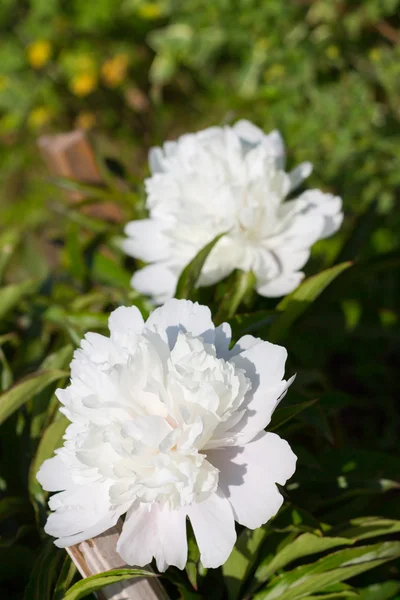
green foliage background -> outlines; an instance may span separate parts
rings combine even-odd
[[[277,518],[254,533],[239,531],[239,544],[222,570],[204,572],[193,539],[186,574],[170,568],[165,579],[171,598],[256,598],[260,600],[359,597],[363,600],[388,600],[400,597],[398,532],[400,527],[398,432],[400,424],[398,400],[400,220],[398,201],[400,182],[400,2],[396,0],[212,0],[161,1],[101,0],[94,2],[51,0],[2,0],[0,7],[0,199],[1,221],[0,244],[0,451],[0,591],[6,599],[61,599],[77,577],[63,552],[56,550],[43,533],[47,498],[33,477],[39,465],[61,441],[65,423],[58,413],[54,389],[66,383],[72,351],[87,330],[106,331],[107,313],[120,304],[137,304],[145,316],[152,307],[128,285],[136,264],[120,252],[121,224],[91,215],[69,202],[62,189],[50,184],[35,145],[37,135],[83,127],[89,128],[105,181],[104,188],[87,190],[85,203],[115,202],[126,220],[143,216],[147,148],[185,132],[246,117],[265,129],[279,128],[287,141],[290,166],[307,159],[315,164],[309,184],[342,195],[346,217],[340,233],[316,245],[306,270],[309,277],[348,260],[355,262],[341,273],[329,271],[281,303],[246,294],[235,311],[235,276],[213,289],[193,290],[198,261],[181,284],[180,293],[209,304],[216,319],[228,314],[236,338],[246,332],[286,344],[290,356],[288,371],[299,375],[271,425],[289,441],[299,457],[299,469],[285,490],[286,505]],[[79,185],[63,181],[63,188]]]

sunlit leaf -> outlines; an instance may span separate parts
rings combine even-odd
[[[0,424],[4,422],[5,420],[34,396],[40,392],[49,385],[59,380],[68,374],[60,370],[49,370],[47,371],[40,371],[29,376],[20,381],[4,393],[0,395]]]
[[[67,553],[65,559],[55,586],[53,595],[52,600],[63,600],[64,596],[71,584],[77,572],[76,566],[71,559]]]
[[[56,418],[45,430],[40,440],[37,450],[30,467],[29,474],[28,489],[32,498],[44,504],[45,496],[41,487],[36,478],[36,475],[40,467],[45,460],[53,456],[55,449],[61,446],[65,430],[69,423],[68,419],[59,413]]]
[[[241,533],[235,546],[227,561],[222,568],[229,600],[238,600],[240,591],[250,571],[254,565],[257,559],[258,551],[267,534],[267,529],[263,527],[253,531],[249,530],[245,530]]]
[[[398,600],[400,591],[400,581],[391,580],[383,582],[372,584],[365,588],[359,589],[359,600]]]
[[[273,579],[268,588],[255,595],[254,600],[294,600],[313,593],[321,591],[331,585],[348,579],[400,556],[400,542],[384,542],[373,545],[341,550],[325,557],[314,563],[296,568]]]
[[[217,236],[203,248],[196,255],[184,269],[181,274],[178,281],[176,290],[175,297],[180,299],[185,298],[189,298],[195,288],[205,262],[216,244],[226,233],[222,233]]]
[[[38,282],[33,280],[29,280],[21,283],[11,284],[0,289],[0,319],[1,319],[18,304],[21,299],[34,293],[38,286]]]
[[[156,577],[154,573],[139,569],[117,569],[108,571],[95,575],[86,578],[73,585],[64,596],[64,600],[79,600],[89,594],[101,589],[106,586],[126,580],[141,577]]]
[[[287,296],[278,304],[277,309],[281,313],[272,324],[269,333],[269,340],[273,342],[280,341],[285,338],[293,324],[301,315],[335,278],[352,265],[352,262],[346,262],[330,268],[318,274],[303,281],[297,289]]]

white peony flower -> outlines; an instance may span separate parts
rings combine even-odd
[[[56,493],[48,501],[52,510],[45,528],[46,533],[58,538],[55,545],[65,547],[98,535],[114,525],[122,514],[127,513],[116,550],[128,564],[143,566],[155,559],[161,572],[171,564],[183,569],[187,559],[186,519],[190,519],[205,567],[217,567],[226,561],[236,540],[235,521],[252,529],[259,527],[276,514],[283,501],[275,483],[283,484],[294,474],[296,459],[287,442],[275,434],[264,432],[274,410],[293,380],[284,380],[285,348],[246,335],[230,350],[230,327],[226,323],[215,328],[208,308],[189,301],[173,299],[154,311],[145,324],[137,307],[120,307],[109,318],[110,338],[88,332],[75,354],[71,366],[71,384],[66,390],[58,390],[57,395],[64,406],[60,409],[71,422],[66,432],[64,446],[56,451],[56,456],[44,462],[36,477],[45,489]]]
[[[267,135],[250,122],[241,120],[232,127],[213,127],[197,133],[184,135],[175,142],[166,142],[162,148],[152,148],[149,158],[152,175],[146,182],[149,218],[128,223],[123,248],[127,254],[152,264],[135,273],[131,282],[135,289],[154,298],[155,303],[161,303],[173,296],[179,276],[183,269],[205,245],[220,233],[229,232],[216,245],[205,263],[199,285],[204,286],[216,283],[236,269],[255,272],[258,294],[273,297],[285,295],[295,289],[305,274],[300,271],[309,258],[311,246],[318,240],[334,233],[342,223],[341,198],[314,189],[304,192],[294,199],[284,201],[312,171],[312,165],[306,161],[289,173],[285,172],[285,152],[282,138],[276,130]]]

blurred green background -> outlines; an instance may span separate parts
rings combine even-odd
[[[317,244],[305,272],[309,275],[347,259],[356,263],[335,281],[281,340],[289,349],[289,371],[299,375],[286,401],[288,405],[320,400],[284,426],[281,434],[289,440],[299,457],[299,469],[291,487],[282,527],[314,527],[318,521],[341,527],[350,520],[372,514],[400,520],[400,488],[398,377],[400,346],[400,212],[398,204],[400,185],[400,0],[190,0],[180,1],[104,0],[0,0],[0,280],[0,382],[3,393],[30,373],[39,374],[40,385],[26,388],[25,406],[1,419],[0,521],[6,522],[0,542],[0,590],[7,589],[7,598],[21,599],[39,548],[44,548],[41,560],[51,561],[42,530],[47,498],[33,478],[39,464],[59,444],[65,422],[60,422],[53,391],[68,367],[72,350],[87,330],[105,331],[108,312],[117,305],[136,303],[146,315],[151,306],[128,285],[136,262],[123,256],[119,247],[122,225],[89,215],[70,205],[63,191],[52,184],[35,142],[40,135],[86,128],[96,150],[107,190],[94,191],[92,200],[110,199],[118,205],[125,220],[144,216],[142,182],[147,173],[147,148],[189,131],[247,118],[266,130],[280,129],[287,143],[289,166],[309,159],[315,166],[308,185],[341,195],[346,219],[340,233]],[[382,600],[399,597],[399,564],[398,560],[352,581],[362,600]],[[204,598],[224,598],[221,573],[204,578]],[[254,298],[240,310],[257,313],[274,308],[275,300]],[[169,571],[183,598],[197,598],[189,582]],[[267,338],[269,327],[251,316],[252,333]],[[214,291],[202,290],[200,299],[214,307]],[[235,334],[240,335],[250,320],[233,321]],[[46,382],[41,372],[59,370]],[[345,597],[347,588],[340,587],[337,598]],[[34,587],[25,599],[35,599]],[[262,547],[261,558],[272,549]]]

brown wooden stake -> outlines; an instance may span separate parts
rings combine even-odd
[[[51,173],[56,176],[67,177],[82,181],[86,183],[101,183],[101,179],[93,151],[84,133],[80,130],[52,136],[45,136],[38,139],[38,146]],[[116,552],[116,543],[121,530],[121,521],[115,526],[101,535],[66,549],[83,578],[112,569],[128,567]],[[168,600],[167,594],[159,581],[155,578],[128,580],[105,587],[97,596],[102,600]],[[102,205],[98,207],[104,212],[101,216],[114,218],[119,208],[112,205]],[[81,194],[71,193],[71,202],[81,199]],[[148,565],[145,570],[152,570]]]

